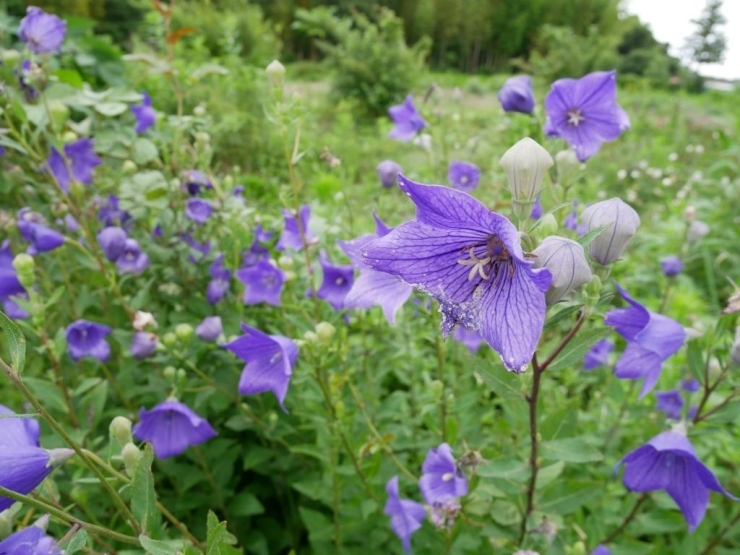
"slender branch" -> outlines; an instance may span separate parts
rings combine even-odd
[[[693,423],[696,424],[704,420],[713,414],[717,412],[725,406],[736,397],[740,393],[740,389],[736,389],[728,395],[724,400],[717,405],[712,408],[701,414],[697,410],[697,414],[694,418]]]
[[[527,529],[527,522],[534,509],[534,499],[539,468],[537,463],[539,445],[537,435],[538,435],[537,406],[543,369],[538,363],[535,353],[532,361],[533,373],[533,380],[531,393],[526,395],[526,399],[529,405],[530,452],[529,460],[530,476],[526,494],[527,495],[526,506],[522,519],[520,527],[519,544],[523,542]]]
[[[620,525],[609,535],[598,543],[604,545],[610,543],[617,538],[636,517],[641,507],[649,498],[649,494],[645,493],[639,497],[629,514],[625,517]]]
[[[576,323],[560,343],[540,366],[540,372],[544,372],[555,359],[575,336],[585,322],[587,315],[585,310],[582,310]]]
[[[445,378],[444,373],[444,363],[445,357],[444,344],[440,333],[435,333],[436,342],[437,368],[437,379],[442,385],[442,389],[440,401],[440,422],[442,442],[446,444],[447,440],[446,428],[447,426],[447,395]]]
[[[740,511],[724,528],[723,528],[717,533],[706,547],[701,551],[700,555],[708,555],[713,552],[714,548],[722,541],[727,533],[736,525],[740,522]]]
[[[711,395],[721,383],[727,372],[727,367],[723,368],[719,376],[713,384],[710,384],[710,379],[709,366],[711,357],[708,356],[705,364],[704,379],[704,391],[700,402],[693,420],[694,425],[695,424],[707,417],[702,412]],[[729,398],[725,400],[728,402]]]

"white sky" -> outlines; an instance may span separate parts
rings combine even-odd
[[[679,50],[684,44],[687,37],[694,31],[695,26],[690,19],[699,19],[707,0],[625,0],[625,5],[628,12],[637,15],[644,23],[649,24],[657,41],[671,44],[671,54],[680,56]],[[727,49],[723,64],[707,64],[700,67],[702,75],[732,79],[740,79],[740,0],[724,0],[721,11],[727,20],[722,29],[727,40]]]

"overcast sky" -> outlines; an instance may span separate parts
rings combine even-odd
[[[695,27],[690,20],[699,18],[706,4],[706,0],[625,0],[628,12],[638,15],[643,22],[649,24],[657,40],[671,44],[671,54],[679,55],[679,49],[684,45],[686,37],[692,34]],[[707,64],[700,69],[704,76],[740,79],[740,0],[724,0],[722,11],[728,23],[722,28],[727,40],[727,48],[723,64]]]

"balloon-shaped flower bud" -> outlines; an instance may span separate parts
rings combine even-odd
[[[546,305],[552,305],[562,300],[571,292],[589,282],[592,276],[583,248],[579,243],[559,236],[549,236],[532,252],[537,256],[533,265],[537,268],[547,268],[552,275],[552,282],[546,293]]]
[[[710,227],[705,222],[698,220],[693,220],[689,226],[687,233],[687,238],[688,242],[692,245],[696,243],[704,237],[710,232]]]
[[[504,111],[509,112],[532,113],[535,107],[535,101],[532,86],[531,77],[527,75],[521,75],[508,79],[498,93],[498,98]]]
[[[109,428],[110,434],[114,437],[123,445],[133,441],[132,438],[132,421],[126,417],[120,416],[116,416],[111,422]]]
[[[402,167],[394,161],[387,159],[379,163],[376,169],[382,186],[385,188],[390,188],[397,185],[398,174],[402,171]]]
[[[138,447],[130,442],[123,446],[121,453],[121,457],[124,463],[127,473],[130,477],[134,476],[137,467],[142,457],[142,453]]]
[[[569,181],[572,176],[577,172],[581,165],[574,150],[572,149],[565,149],[555,154],[555,163],[559,182],[562,183]]]
[[[618,260],[640,225],[640,217],[634,209],[619,198],[613,198],[595,203],[587,207],[582,214],[582,221],[586,227],[586,233],[602,227],[607,228],[589,244],[589,256],[604,267]]]
[[[106,227],[98,233],[97,237],[100,246],[108,260],[114,263],[122,255],[126,246],[127,234],[121,227]]]
[[[501,159],[500,163],[506,173],[518,217],[523,220],[529,215],[536,199],[540,193],[542,181],[547,171],[554,163],[549,153],[533,139],[527,137],[519,141],[506,152]]]
[[[277,88],[279,89],[283,87],[285,80],[286,68],[277,60],[273,60],[266,68],[266,72],[270,83],[273,88]]]

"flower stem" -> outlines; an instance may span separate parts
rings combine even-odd
[[[721,542],[726,534],[735,526],[740,522],[740,511],[724,528],[723,528],[717,533],[706,547],[701,551],[700,555],[708,555],[714,552],[714,548]]]
[[[447,438],[446,430],[447,426],[447,395],[445,378],[444,373],[445,351],[444,344],[440,333],[435,333],[436,343],[437,367],[437,379],[442,385],[442,389],[440,401],[440,422],[442,442],[447,443]]]
[[[625,517],[620,525],[609,535],[598,543],[605,545],[611,542],[618,537],[635,518],[637,515],[641,507],[649,498],[649,494],[645,493],[639,497],[629,514]]]
[[[533,370],[533,380],[531,393],[526,395],[526,399],[529,405],[530,450],[529,462],[530,472],[530,477],[526,494],[526,507],[521,521],[519,539],[519,545],[523,542],[527,529],[527,522],[534,509],[534,499],[539,468],[537,459],[539,446],[538,437],[537,406],[543,369],[538,363],[535,355],[532,362]]]

